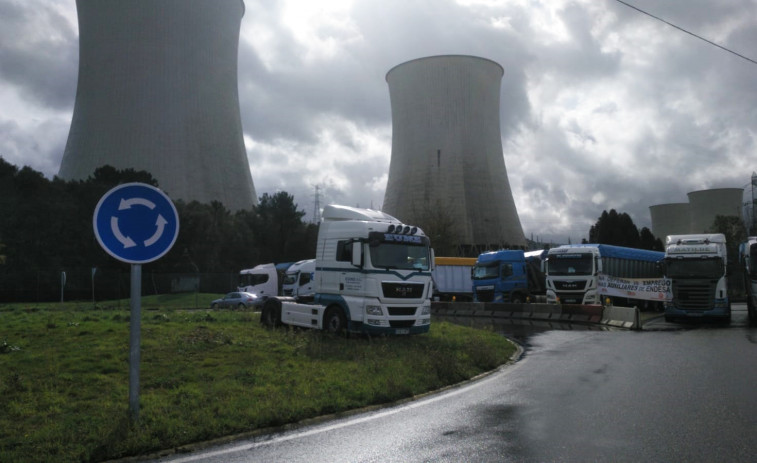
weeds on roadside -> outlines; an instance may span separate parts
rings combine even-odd
[[[453,383],[504,363],[515,348],[497,334],[436,322],[427,335],[400,337],[338,337],[311,330],[263,329],[258,322],[259,313],[161,310],[142,313],[140,421],[132,424],[128,416],[129,311],[42,310],[36,311],[9,311],[0,330],[0,369],[0,428],[10,432],[0,433],[0,461],[100,461],[164,449],[221,436],[289,423],[316,416],[402,399]]]

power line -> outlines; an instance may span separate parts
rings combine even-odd
[[[624,5],[637,11],[653,18],[679,30],[692,36],[708,43],[748,61],[754,64],[757,64],[757,61],[743,55],[718,44],[680,27],[665,20],[649,13],[622,0],[615,0]]]

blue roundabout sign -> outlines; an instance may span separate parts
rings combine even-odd
[[[128,183],[117,186],[106,193],[97,204],[93,218],[93,225],[96,237],[99,243],[108,254],[121,261],[134,264],[141,264],[151,262],[161,257],[169,251],[178,237],[179,225],[178,214],[173,203],[167,195],[157,188],[143,183]]]

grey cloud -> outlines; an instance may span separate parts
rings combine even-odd
[[[10,84],[18,88],[24,97],[40,105],[57,109],[66,109],[73,107],[78,61],[78,45],[76,32],[65,18],[54,9],[45,7],[45,3],[37,1],[0,3],[0,78],[6,85]]]

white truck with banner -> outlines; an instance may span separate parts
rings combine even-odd
[[[726,240],[724,234],[689,234],[685,235],[667,235],[663,272],[671,287],[671,299],[665,302],[665,320],[671,321],[677,318],[712,318],[730,322],[731,316],[731,304],[728,294],[726,265],[727,261]]]
[[[757,324],[757,236],[749,236],[746,242],[740,244],[739,249],[739,261],[743,271],[747,300],[747,304],[748,320],[751,325]]]
[[[420,228],[402,223],[395,218],[380,211],[333,205],[329,205],[324,208],[317,238],[314,302],[302,303],[292,298],[283,297],[269,298],[262,308],[261,323],[272,328],[281,324],[326,330],[334,333],[355,332],[374,334],[414,334],[428,332],[431,318],[432,268],[434,256],[428,239]]]
[[[548,251],[546,269],[547,303],[594,305],[603,304],[609,298],[623,304],[637,306],[641,309],[653,309],[670,296],[658,264],[665,256],[663,252],[601,244],[577,244],[559,246]]]

